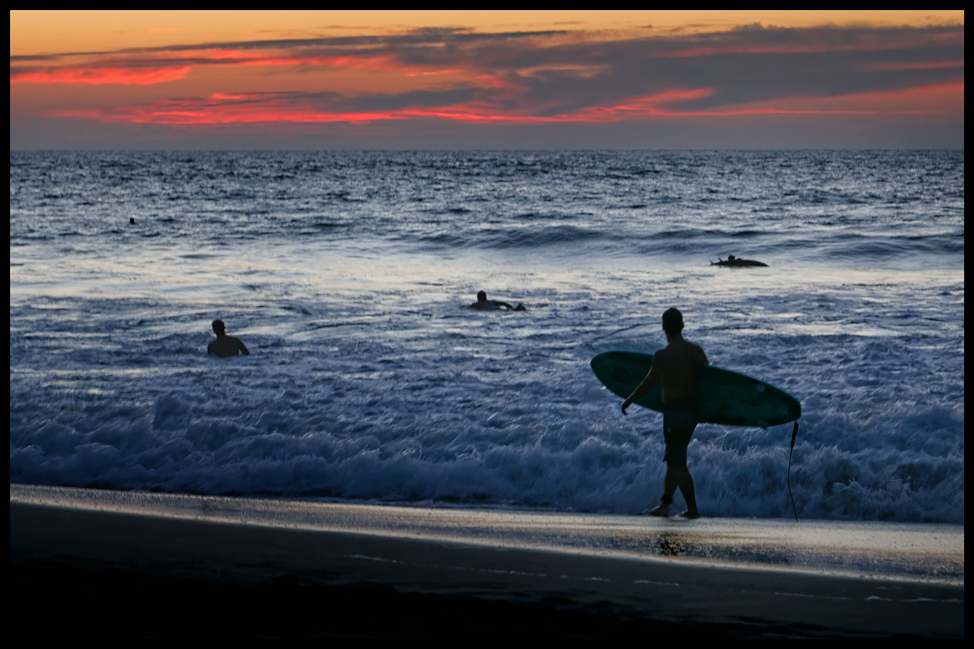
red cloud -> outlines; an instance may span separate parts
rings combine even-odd
[[[324,123],[337,122],[358,123],[416,118],[435,118],[474,124],[499,123],[516,124],[577,123],[603,123],[656,115],[671,115],[678,114],[665,108],[666,104],[704,97],[712,93],[709,89],[674,90],[633,98],[620,105],[588,107],[578,111],[552,115],[542,115],[505,111],[490,102],[478,101],[439,107],[412,107],[383,111],[327,111],[300,104],[284,94],[228,94],[216,93],[203,100],[173,100],[159,103],[122,106],[111,110],[72,110],[58,112],[55,116],[97,120],[104,122],[144,124],[189,125],[247,123]]]
[[[297,103],[287,95],[270,93],[246,94],[215,94],[204,100],[176,100],[151,104],[121,106],[112,110],[74,110],[58,112],[57,116],[117,123],[175,125],[181,126],[256,123],[303,123],[307,124],[342,123],[358,124],[378,121],[429,118],[479,124],[605,123],[653,117],[728,117],[752,115],[858,115],[885,113],[921,113],[915,109],[876,108],[875,102],[865,101],[875,94],[885,104],[895,98],[889,93],[864,93],[852,96],[854,106],[840,107],[833,103],[840,98],[777,100],[790,105],[764,106],[754,105],[702,110],[679,110],[674,104],[711,95],[712,89],[681,89],[632,98],[616,105],[586,107],[577,111],[551,115],[540,115],[523,112],[507,112],[490,102],[478,101],[439,107],[413,107],[381,111],[328,111]],[[929,92],[958,89],[953,86],[907,89],[897,92],[901,96],[915,98]]]
[[[190,72],[191,66],[172,67],[154,68],[122,67],[51,68],[21,72],[11,69],[10,83],[61,84],[98,84],[149,85],[173,81],[184,78]]]
[[[186,77],[193,68],[201,66],[309,66],[394,72],[400,72],[409,77],[444,74],[463,71],[459,69],[425,71],[419,67],[402,65],[394,55],[303,56],[286,54],[270,55],[259,52],[247,52],[231,50],[213,50],[205,52],[178,53],[161,61],[156,59],[107,60],[100,63],[89,63],[67,66],[52,66],[41,68],[24,68],[10,67],[10,83],[58,84],[129,84],[148,85],[178,80]],[[172,64],[180,59],[186,59],[186,63]]]
[[[551,115],[539,115],[522,112],[507,112],[488,102],[478,101],[440,107],[412,107],[383,111],[327,111],[297,104],[285,95],[265,94],[215,94],[204,100],[183,100],[119,107],[113,110],[75,110],[58,112],[57,116],[121,123],[177,125],[208,125],[242,123],[358,123],[416,118],[435,118],[474,124],[490,124],[605,123],[656,116],[661,117],[784,113],[845,112],[849,111],[813,111],[749,108],[721,111],[680,111],[668,107],[675,103],[705,97],[713,93],[711,89],[688,89],[670,91],[633,98],[617,105],[587,107],[577,111]]]

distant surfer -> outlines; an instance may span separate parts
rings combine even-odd
[[[526,307],[521,302],[514,308],[510,303],[492,300],[488,300],[485,291],[480,291],[477,295],[478,301],[472,304],[467,307],[479,310],[491,310],[504,309],[512,311],[527,311]]]
[[[212,322],[212,329],[217,334],[217,339],[208,344],[208,354],[215,354],[222,358],[233,356],[237,356],[238,352],[243,355],[249,355],[249,351],[241,340],[235,337],[227,336],[225,332],[225,325],[222,320],[218,319]]]
[[[728,266],[740,267],[745,266],[754,266],[767,267],[767,264],[758,261],[742,259],[738,258],[733,255],[729,255],[726,261],[718,257],[718,262],[711,262],[711,265]]]
[[[668,517],[676,488],[681,490],[688,507],[681,515],[687,518],[699,518],[692,477],[687,467],[687,448],[697,423],[694,381],[700,368],[709,364],[704,350],[698,345],[685,340],[682,335],[684,325],[681,312],[671,307],[662,315],[662,324],[669,345],[654,354],[651,367],[646,377],[622,404],[622,411],[625,416],[628,407],[646,394],[658,383],[662,382],[662,400],[665,407],[663,421],[665,449],[663,461],[668,464],[664,480],[664,493],[658,506],[646,512],[650,515]]]
[[[134,219],[134,217],[130,217],[130,225],[135,225],[136,223]]]

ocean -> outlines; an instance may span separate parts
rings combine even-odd
[[[664,471],[661,414],[636,407],[626,416],[589,369],[590,359],[604,350],[654,351],[666,345],[659,318],[671,306],[684,312],[686,338],[703,346],[712,364],[758,378],[789,392],[803,404],[789,477],[799,518],[964,524],[964,154],[960,151],[324,152],[14,152],[10,153],[10,482],[145,491],[433,506],[634,514],[659,501]],[[703,516],[778,518],[793,516],[787,486],[791,424],[764,429],[699,425],[688,452]],[[205,353],[217,317],[250,348],[251,356],[221,359]],[[525,304],[526,312],[469,310],[481,289],[492,299]],[[768,267],[728,268],[709,264],[730,255],[763,261]]]

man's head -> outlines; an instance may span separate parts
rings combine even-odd
[[[219,336],[225,335],[225,325],[223,321],[219,319],[213,321],[212,326],[213,331]]]
[[[663,330],[670,335],[677,335],[683,330],[684,326],[682,315],[680,311],[674,308],[670,308],[663,313],[662,320]]]
[[[485,302],[487,298],[486,293],[485,291],[481,291],[477,293],[477,298],[479,302]]]

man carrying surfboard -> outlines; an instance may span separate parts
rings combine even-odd
[[[699,518],[692,477],[687,467],[687,447],[697,423],[697,408],[694,385],[697,374],[701,368],[710,364],[704,351],[699,345],[686,341],[682,335],[684,325],[681,312],[671,307],[662,316],[663,329],[667,337],[668,345],[653,356],[651,367],[647,375],[622,405],[622,414],[627,415],[627,408],[651,390],[657,383],[661,383],[662,400],[665,407],[663,420],[665,451],[663,461],[668,464],[664,482],[664,493],[658,506],[646,512],[650,515],[668,517],[677,487],[681,490],[688,507],[681,515],[687,518]]]

